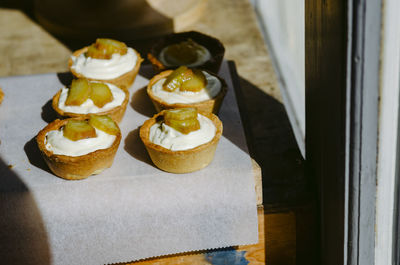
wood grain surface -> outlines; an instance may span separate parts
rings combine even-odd
[[[172,19],[173,23],[174,31],[181,31],[186,28],[189,27],[200,19],[204,14],[207,9],[208,0],[182,0],[178,1],[162,0],[147,0],[148,4],[160,13],[167,17]]]

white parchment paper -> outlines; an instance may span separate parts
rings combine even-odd
[[[124,119],[120,125],[123,137],[112,167],[99,174],[80,181],[69,181],[58,178],[51,173],[40,156],[34,137],[43,127],[55,117],[49,101],[68,79],[66,74],[53,74],[0,78],[0,85],[6,96],[0,108],[0,259],[8,264],[19,264],[26,261],[30,264],[104,264],[131,261],[150,257],[182,252],[256,243],[258,239],[257,212],[252,167],[245,140],[227,63],[223,63],[220,75],[228,82],[229,90],[219,115],[224,124],[224,132],[217,149],[213,162],[203,170],[187,174],[173,174],[164,172],[154,167],[138,135],[139,128],[155,111],[145,91],[148,80],[140,75],[130,89],[131,97]]]

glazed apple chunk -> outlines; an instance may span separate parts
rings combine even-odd
[[[87,99],[91,99],[93,102],[93,104],[100,108],[101,108],[106,104],[113,100],[113,95],[110,89],[106,84],[97,82],[90,82],[86,79],[80,78],[82,79],[76,79],[72,81],[71,86],[68,92],[68,95],[65,102],[65,105],[70,106],[78,106],[84,103]]]
[[[69,120],[65,125],[63,129],[63,136],[73,141],[76,141],[89,138],[93,138],[96,137],[96,130],[84,120]]]
[[[196,69],[192,70],[185,66],[181,66],[173,71],[166,79],[163,84],[163,88],[165,91],[172,92],[178,89],[181,91],[200,92],[207,84],[207,80],[205,76],[201,70]]]
[[[187,67],[183,66],[181,66],[175,70],[168,76],[167,77],[163,85],[163,89],[166,91],[171,92],[175,91],[175,90],[180,88],[183,82],[183,80],[182,78],[184,73],[187,69]]]
[[[122,42],[116,40],[103,38],[98,38],[95,43],[94,43],[90,46],[89,47],[85,55],[92,58],[99,59],[111,59],[112,55],[116,53],[120,54],[121,55],[125,55],[127,52],[127,46]]]
[[[116,124],[112,119],[112,118],[106,115],[91,115],[89,120],[69,120],[65,125],[63,129],[63,136],[73,141],[76,141],[89,138],[93,138],[97,136],[96,129],[100,130],[110,135],[117,135],[120,131],[118,126]]]
[[[106,104],[112,101],[113,100],[113,96],[111,91],[107,85],[103,83],[91,82],[90,84],[91,88],[91,92],[89,97],[97,107],[101,108]]]
[[[183,41],[179,43],[173,44],[169,46],[165,49],[165,57],[167,61],[175,62],[178,64],[190,64],[195,62],[198,58],[198,51],[201,50],[201,46],[200,46],[195,42],[191,39],[186,40],[188,41]]]
[[[184,81],[180,87],[180,91],[185,91],[198,92],[202,89],[207,85],[207,81],[205,76],[202,72],[201,70],[195,69],[194,70],[188,69],[189,70],[185,72],[186,76],[183,77]]]
[[[66,101],[65,100],[65,105],[74,106],[78,106],[85,102],[89,97],[91,93],[91,87],[89,81],[86,79],[74,79],[71,84]]]
[[[115,122],[112,119],[112,118],[106,115],[91,115],[91,117],[89,119],[88,124],[96,128],[97,129],[101,130],[111,135],[117,135],[119,131],[119,129]]]
[[[164,114],[164,120],[165,124],[184,134],[188,134],[193,131],[200,129],[200,124],[197,118],[197,109],[195,108],[182,108],[178,109],[174,109],[166,110]]]

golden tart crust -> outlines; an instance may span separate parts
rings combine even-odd
[[[152,86],[158,81],[163,78],[165,78],[171,74],[174,70],[166,70],[154,76],[149,82],[147,89],[147,93],[156,109],[158,113],[159,112],[165,109],[167,109],[193,107],[198,108],[199,112],[219,114],[218,113],[224,98],[227,92],[227,86],[225,81],[221,78],[216,75],[212,74],[214,76],[218,78],[221,83],[221,89],[219,93],[215,97],[208,100],[203,101],[194,103],[178,103],[170,104],[166,102],[162,99],[154,95],[152,90]]]
[[[129,94],[128,90],[123,87],[119,87],[124,92],[125,96],[124,100],[120,106],[117,106],[107,111],[100,112],[96,113],[81,114],[77,113],[67,112],[64,111],[58,107],[59,103],[59,99],[61,94],[61,88],[53,97],[52,102],[52,106],[59,116],[63,118],[72,117],[70,118],[78,117],[82,117],[86,119],[88,119],[91,115],[95,114],[96,115],[107,115],[111,117],[115,122],[119,123],[122,119],[125,113],[129,99]]]
[[[96,151],[80,156],[57,155],[45,148],[45,139],[46,135],[49,131],[56,130],[65,125],[69,119],[61,120],[57,119],[41,130],[36,137],[36,140],[40,151],[46,163],[52,172],[59,177],[70,180],[77,180],[86,178],[91,175],[100,173],[105,169],[111,167],[116,153],[121,140],[121,133],[116,134],[116,138],[113,143],[109,148],[96,150]],[[81,117],[79,118],[72,118],[74,119],[85,120]]]
[[[73,63],[72,58],[69,58],[68,62],[68,66],[72,74],[77,78],[85,78],[89,80],[100,81],[102,81],[113,84],[120,87],[125,87],[128,89],[133,83],[139,71],[140,67],[141,64],[143,60],[140,55],[136,50],[134,50],[135,54],[136,54],[137,58],[136,64],[132,70],[118,77],[117,78],[104,80],[100,79],[95,79],[89,78],[81,74],[76,72],[72,67]],[[87,51],[89,47],[88,46],[83,48],[82,48],[73,52],[73,56],[78,57],[83,53]]]
[[[140,129],[140,137],[146,148],[152,161],[159,169],[173,173],[186,173],[199,170],[210,164],[214,157],[214,154],[220,138],[222,134],[223,127],[222,123],[217,116],[211,113],[206,113],[198,112],[212,121],[216,128],[216,133],[212,140],[206,143],[191,149],[177,151],[173,151],[153,143],[149,139],[150,128],[157,122],[164,113],[164,111],[162,111],[143,123]]]

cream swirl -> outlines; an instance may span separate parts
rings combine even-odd
[[[107,111],[112,109],[122,104],[126,96],[123,90],[112,84],[105,83],[109,88],[113,96],[113,100],[100,108],[96,106],[90,98],[85,101],[85,102],[78,106],[74,106],[64,105],[67,98],[69,89],[65,87],[61,89],[61,93],[59,99],[58,107],[65,112],[80,114],[97,113]]]
[[[205,88],[198,92],[185,91],[181,91],[178,89],[172,92],[169,92],[163,89],[163,84],[166,78],[162,78],[155,83],[151,88],[154,95],[169,104],[182,103],[194,103],[203,101],[211,99],[215,97],[220,91],[222,86],[220,81],[217,77],[210,74],[204,71],[203,72],[207,80],[207,85]]]
[[[109,148],[113,143],[117,137],[114,135],[110,135],[100,130],[96,129],[96,137],[84,139],[73,141],[63,136],[63,129],[59,130],[55,130],[49,131],[46,135],[44,142],[46,149],[52,152],[57,155],[78,156],[84,155],[93,152],[97,150]]]
[[[188,134],[183,134],[180,132],[169,126],[164,123],[157,123],[153,125],[150,129],[149,140],[155,144],[156,144],[173,151],[186,150],[191,149],[211,141],[214,137],[216,132],[216,128],[212,121],[206,117],[202,115],[198,114],[198,118],[200,125],[200,129],[193,131]]]
[[[71,55],[72,63],[73,61],[71,68],[80,74],[88,78],[98,79],[103,80],[108,80],[116,78],[132,70],[136,64],[138,59],[136,53],[132,48],[128,48],[126,54],[122,55],[117,53],[113,54],[111,59],[97,59],[89,57],[86,57],[84,53],[81,54],[77,57]]]

